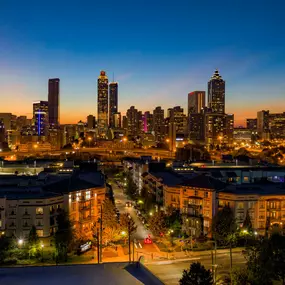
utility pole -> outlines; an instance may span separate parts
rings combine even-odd
[[[100,262],[102,262],[102,242],[103,226],[103,217],[102,204],[100,205],[101,211],[100,226]]]
[[[128,239],[129,253],[129,263],[131,263],[131,239],[130,224],[130,220],[128,223]]]
[[[99,232],[99,228],[97,228],[97,262],[99,265],[100,261],[100,239]]]

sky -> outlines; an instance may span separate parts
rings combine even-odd
[[[187,93],[196,90],[207,90],[207,82],[217,67],[226,83],[226,112],[235,114],[236,125],[244,124],[245,118],[256,117],[256,112],[263,109],[273,112],[285,112],[285,19],[284,14],[285,0],[225,0],[213,1],[181,0],[177,1],[163,0],[83,0],[77,1],[55,0],[0,0],[0,112],[10,112],[14,114],[32,116],[32,102],[38,100],[47,100],[47,84],[49,78],[59,77],[61,81],[60,108],[60,123],[75,123],[86,118],[90,114],[97,116],[97,80],[100,70],[105,70],[110,79],[119,82],[119,110],[124,114],[129,107],[134,105],[138,109],[143,111],[152,110],[157,106],[161,106],[165,109],[179,105],[187,109]]]

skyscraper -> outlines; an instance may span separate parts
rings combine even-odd
[[[100,74],[98,78],[97,92],[98,98],[97,106],[98,110],[97,114],[98,126],[98,132],[99,136],[104,137],[106,136],[108,125],[108,78],[106,75],[105,71],[101,71]]]
[[[270,134],[269,127],[269,111],[262,110],[262,111],[257,112],[257,130],[258,134],[261,139],[269,139]]]
[[[155,141],[160,142],[164,140],[165,133],[164,114],[164,109],[163,109],[159,106],[160,107],[156,107],[153,111],[153,129],[155,136]]]
[[[179,135],[185,135],[187,131],[187,118],[185,114],[184,115],[184,110],[180,106],[176,106],[172,108],[169,108],[168,111],[168,115],[170,119],[170,122],[175,122],[176,128],[176,134]]]
[[[33,118],[35,129],[36,135],[39,136],[45,136],[47,135],[48,123],[48,105],[49,105],[48,101],[37,101],[33,103]]]
[[[188,94],[188,118],[190,114],[197,114],[201,112],[201,111],[205,106],[205,91],[193,91]]]
[[[127,129],[128,136],[133,137],[140,135],[140,134],[142,130],[142,115],[141,111],[139,111],[133,106],[131,106],[127,111],[126,115],[128,124],[128,131]]]
[[[90,129],[94,129],[95,127],[95,117],[92,115],[88,115],[87,118],[87,128]]]
[[[211,108],[213,113],[222,114],[226,113],[225,112],[225,82],[220,75],[218,70],[216,70],[208,83],[208,107]]]
[[[114,114],[118,112],[118,83],[116,82],[111,82],[109,85],[109,126],[112,128],[114,128]]]
[[[60,80],[59,78],[55,78],[53,79],[49,79],[48,86],[48,118],[49,125],[51,128],[58,127],[60,123],[59,124],[60,108],[59,98],[60,96]]]

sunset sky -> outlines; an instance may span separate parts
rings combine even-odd
[[[86,120],[86,116],[90,114],[97,115],[97,80],[100,70],[105,70],[110,79],[115,75],[115,80],[119,82],[119,110],[123,113],[132,105],[143,111],[151,110],[160,105],[166,109],[178,105],[186,108],[188,92],[196,90],[206,90],[207,82],[217,67],[226,82],[226,112],[235,114],[236,125],[244,123],[246,117],[255,117],[258,110],[268,109],[272,112],[285,112],[285,19],[284,14],[285,4],[283,0],[266,1],[246,0],[197,1],[188,0],[172,1],[168,0],[66,1],[0,0],[0,112],[11,112],[17,115],[27,115],[31,117],[33,100],[47,100],[47,86],[48,78],[59,77],[61,81],[61,106],[60,123],[74,123],[80,120]]]

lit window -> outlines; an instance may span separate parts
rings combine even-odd
[[[36,214],[38,215],[42,215],[43,213],[43,208],[41,207],[37,207],[36,210]]]
[[[204,195],[205,198],[208,198],[208,192],[205,192]]]
[[[244,182],[248,182],[249,181],[249,177],[245,176],[243,179]]]
[[[38,237],[43,237],[43,230],[36,230]]]
[[[86,191],[86,197],[84,198],[89,199],[90,199],[90,191]]]
[[[243,209],[244,207],[244,203],[243,202],[239,202],[238,205],[238,209]]]

